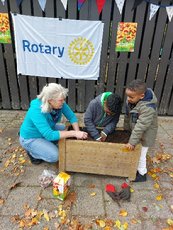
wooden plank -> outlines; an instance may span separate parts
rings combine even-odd
[[[121,17],[122,15],[120,14],[117,6],[115,2],[114,7],[113,18],[111,28],[110,46],[109,53],[108,70],[107,78],[107,82],[106,91],[110,91],[115,92],[116,83],[116,79],[117,71],[116,73],[118,62],[118,54],[119,53],[115,52],[116,41],[116,37],[118,25],[119,22],[122,21]]]
[[[66,139],[63,139],[59,140],[58,146],[59,148],[59,170],[61,173],[61,171],[65,172],[66,168]]]
[[[110,24],[111,14],[106,13],[109,12],[111,12],[112,4],[113,4],[112,1],[106,1],[106,2],[103,9],[102,14],[102,21],[104,24],[103,36],[102,45],[101,55],[100,64],[100,76],[97,82],[96,93],[96,95],[100,95],[99,94],[104,92],[106,79],[106,70],[108,58],[108,48],[109,36],[110,30],[109,32],[110,26]],[[112,77],[111,75],[110,77]]]
[[[68,87],[69,91],[68,98],[68,103],[70,107],[71,107],[73,111],[77,111],[76,104],[76,81],[74,80],[68,80]],[[77,19],[77,1],[75,0],[73,1],[68,1],[68,18],[71,19]]]
[[[156,79],[155,78],[157,70],[158,65],[159,63],[160,51],[163,36],[165,28],[165,26],[167,18],[167,14],[164,8],[160,6],[158,14],[158,19],[156,25],[155,31],[154,33],[153,46],[151,47],[150,62],[148,71],[147,75],[147,79],[146,82],[149,87],[153,89],[154,89],[154,84]]]

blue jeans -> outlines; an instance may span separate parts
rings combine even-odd
[[[49,141],[43,138],[38,138],[24,139],[24,138],[20,136],[19,140],[21,145],[25,150],[29,152],[32,157],[36,159],[41,159],[47,162],[54,163],[52,162],[57,162],[59,157],[58,144],[57,146],[58,141],[52,142]],[[57,124],[55,128],[55,129],[61,131],[66,129],[64,128],[66,128],[64,124]]]

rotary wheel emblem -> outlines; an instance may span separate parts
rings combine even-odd
[[[70,43],[68,50],[68,53],[71,60],[73,62],[76,64],[83,65],[85,65],[90,62],[93,57],[94,53],[94,47],[91,41],[90,41],[85,38],[80,37],[75,39]]]

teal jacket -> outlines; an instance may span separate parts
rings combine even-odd
[[[20,131],[20,136],[26,139],[37,138],[44,138],[47,140],[51,141],[55,141],[60,139],[60,132],[56,130],[55,129],[55,125],[56,123],[61,121],[61,118],[63,114],[67,119],[72,124],[78,121],[76,116],[71,109],[66,103],[64,103],[61,109],[55,110],[54,110],[50,113],[43,113],[41,110],[42,101],[38,99],[35,99],[31,101],[29,110],[28,111],[21,126]]]

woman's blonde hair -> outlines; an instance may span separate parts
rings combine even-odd
[[[67,97],[68,93],[68,89],[67,89],[63,87],[59,84],[54,83],[50,83],[43,87],[43,88],[40,94],[36,96],[38,97],[37,98],[41,100],[42,102],[42,112],[47,113],[45,112],[50,112],[51,110],[52,109],[50,103],[49,105],[49,100],[51,99],[55,100],[60,98],[64,98],[65,99]]]

